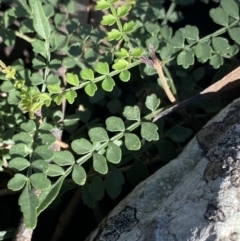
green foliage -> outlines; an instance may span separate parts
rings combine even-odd
[[[107,25],[108,32],[89,25],[84,26],[75,18],[69,18],[69,13],[61,12],[50,1],[31,0],[27,1],[17,1],[13,7],[4,1],[7,9],[0,23],[0,34],[6,46],[13,46],[17,35],[30,45],[33,51],[32,68],[28,70],[24,61],[17,59],[8,67],[1,61],[0,89],[3,96],[0,104],[1,120],[0,136],[1,148],[1,172],[5,166],[15,173],[8,183],[8,188],[14,191],[20,191],[19,204],[27,227],[32,229],[36,227],[38,217],[58,196],[66,178],[71,178],[76,185],[82,185],[83,203],[94,209],[106,194],[115,200],[121,192],[125,179],[120,167],[129,165],[126,178],[131,184],[136,185],[148,176],[148,167],[142,159],[143,154],[156,153],[164,163],[169,161],[177,155],[176,147],[185,142],[194,134],[190,126],[185,126],[187,121],[177,121],[165,131],[164,122],[152,123],[151,119],[163,109],[158,106],[166,107],[165,95],[156,80],[156,72],[147,56],[150,43],[161,58],[167,81],[174,94],[181,98],[186,98],[200,91],[198,82],[202,80],[208,68],[220,69],[225,67],[229,60],[234,60],[238,54],[240,41],[239,6],[234,0],[221,0],[217,7],[209,10],[209,14],[213,23],[219,29],[206,36],[202,36],[201,29],[189,24],[177,30],[169,26],[168,22],[174,23],[181,20],[178,6],[191,5],[194,1],[173,1],[167,10],[163,1],[154,1],[138,0],[132,5],[124,3],[119,5],[117,0],[97,0],[96,10],[108,11],[102,18],[101,25]],[[71,147],[54,148],[58,141],[54,134],[57,131],[63,131],[68,137],[64,141]],[[140,104],[135,101],[135,93],[139,87],[152,89]],[[104,107],[114,116],[103,117],[99,114]],[[73,1],[64,7],[70,12],[74,11]],[[62,113],[58,105],[65,106],[67,100],[66,113]],[[65,70],[66,74],[59,75],[59,67]],[[132,89],[129,95],[122,86]],[[141,64],[144,57],[149,65]],[[18,29],[14,26],[15,22],[19,24]],[[201,67],[194,68],[197,62]],[[206,5],[210,1],[202,0]],[[11,145],[10,149],[4,147]],[[154,83],[149,79],[154,78]]]

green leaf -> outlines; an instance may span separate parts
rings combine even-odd
[[[47,4],[46,4],[42,6],[43,8],[44,13],[47,18],[48,18],[54,15],[54,12],[53,5],[49,3]]]
[[[124,48],[121,48],[120,51],[117,51],[114,53],[117,58],[125,58],[129,56],[129,52]]]
[[[53,154],[55,154],[54,157],[53,161],[58,165],[60,166],[64,166],[73,165],[75,160],[74,161],[74,157],[71,152],[67,151],[58,151]]]
[[[96,72],[102,75],[108,75],[109,73],[109,66],[107,62],[98,62],[96,65],[95,70]]]
[[[15,88],[13,84],[9,81],[6,81],[2,83],[1,86],[1,90],[4,92],[10,92],[15,90]]]
[[[20,132],[19,134],[15,134],[12,138],[12,140],[16,143],[22,143],[31,144],[33,141],[33,137],[29,134],[25,132]]]
[[[46,161],[42,160],[37,160],[31,163],[31,167],[32,167],[35,173],[42,173],[42,172],[44,173],[48,171],[49,167],[48,163]]]
[[[211,56],[210,60],[210,64],[216,69],[218,69],[223,63],[223,58],[219,55],[218,54],[216,55]]]
[[[49,74],[45,83],[47,84],[45,85],[56,85],[60,86],[61,82],[58,76],[57,75]]]
[[[110,26],[114,24],[116,21],[116,17],[111,14],[106,14],[108,15],[103,16],[103,18],[101,22],[102,25],[106,25]]]
[[[75,99],[77,96],[77,94],[75,90],[71,89],[70,89],[66,92],[65,96],[69,103],[69,104],[73,104]]]
[[[177,157],[178,153],[175,147],[172,143],[172,142],[164,140],[159,140],[156,144],[158,148],[158,155],[162,161],[167,162],[168,162],[173,159]]]
[[[28,160],[24,158],[19,157],[15,157],[17,158],[13,158],[9,163],[9,166],[7,166],[11,169],[15,169],[19,171],[21,171],[28,167],[29,167],[30,164]]]
[[[98,2],[97,0],[97,5],[95,7],[96,10],[107,10],[111,5],[111,4],[104,0],[99,0]]]
[[[239,51],[239,50],[238,46],[234,44],[235,45],[230,46],[230,48],[228,50],[227,54],[231,57],[235,56]]]
[[[92,142],[96,142],[99,143],[108,141],[109,139],[107,132],[102,128],[100,127],[94,127],[89,130],[88,134]]]
[[[51,27],[46,16],[45,15],[40,1],[38,0],[30,0],[29,3],[33,11],[33,25],[36,32],[44,39],[48,39],[50,35],[51,31]]]
[[[108,194],[111,199],[116,199],[119,195],[120,194],[122,189],[122,185],[124,184],[124,179],[123,175],[118,169],[114,168],[112,168],[112,169],[107,175],[104,182],[105,188]]]
[[[50,181],[47,177],[46,174],[42,173],[35,173],[31,175],[29,179],[31,183],[31,184],[35,189],[43,191],[44,190],[50,187],[51,186],[51,182]]]
[[[13,30],[7,29],[0,29],[0,35],[2,38],[5,45],[9,46],[13,46],[15,43],[16,35],[15,35]]]
[[[138,106],[132,106],[134,107],[128,106],[127,105],[124,109],[123,115],[127,118],[125,119],[132,120],[140,121],[140,111]]]
[[[40,56],[35,57],[32,61],[33,67],[33,68],[38,69],[42,69],[46,67],[46,64],[45,59]]]
[[[39,206],[37,210],[38,215],[44,210],[51,204],[53,200],[55,200],[57,196],[59,193],[60,189],[62,186],[64,180],[66,176],[70,173],[71,169],[70,169],[62,176],[52,185],[47,189],[42,192],[39,197]]]
[[[9,180],[7,185],[9,189],[14,190],[12,191],[17,191],[23,188],[26,183],[28,179],[27,177],[22,174],[18,173],[14,175],[14,177]]]
[[[238,44],[240,44],[240,28],[238,27],[234,27],[236,28],[232,28],[228,30],[229,35],[232,40],[233,40]]]
[[[42,159],[46,161],[49,161],[53,159],[54,155],[53,151],[49,150],[49,146],[47,145],[40,145],[42,146],[37,146],[34,152],[34,154],[37,158],[38,159]]]
[[[39,145],[44,145],[51,146],[56,141],[56,137],[51,134],[42,134],[36,139],[36,143]]]
[[[24,157],[28,155],[30,152],[31,154],[31,149],[26,145],[22,143],[18,144],[16,144],[11,147],[9,151],[9,154],[13,156],[14,155],[16,155]]]
[[[64,97],[64,94],[61,94],[57,95],[54,99],[54,100],[58,106],[59,105],[61,104]]]
[[[130,181],[133,186],[137,186],[139,183],[147,178],[149,174],[148,175],[148,170],[146,166],[141,160],[137,159],[127,172],[126,178]]]
[[[65,21],[67,16],[66,17],[66,13],[56,13],[54,17],[54,22],[57,27],[61,27]]]
[[[79,86],[80,83],[77,75],[76,74],[68,73],[66,75],[66,79],[68,83],[74,86]]]
[[[108,170],[108,168],[107,164],[106,159],[105,157],[101,155],[96,153],[97,154],[93,154],[93,166],[94,170],[100,173],[101,174],[106,174]]]
[[[131,75],[129,71],[128,70],[125,70],[121,71],[121,72],[119,76],[120,79],[124,82],[128,82],[130,79],[130,75]]]
[[[200,80],[204,77],[205,73],[205,69],[202,67],[195,69],[192,73],[193,78],[195,82],[199,81]]]
[[[61,67],[61,60],[57,59],[52,59],[49,64],[49,66],[48,64],[49,69],[54,70],[56,70]]]
[[[138,24],[133,21],[131,21],[126,23],[123,25],[123,32],[128,33],[130,33],[134,31],[137,25]]]
[[[160,31],[161,35],[161,37],[165,39],[166,40],[170,39],[172,36],[172,32],[173,32],[171,27],[167,26],[169,25],[163,25],[165,26],[161,27]]]
[[[127,149],[133,151],[131,150],[135,150],[135,151],[140,149],[141,147],[141,142],[139,138],[136,134],[129,133],[125,133],[124,135],[125,139],[125,142],[124,142]]]
[[[190,137],[192,134],[193,133],[191,129],[179,126],[175,126],[173,127],[165,133],[165,137],[166,136],[172,139],[173,141],[178,143],[186,141],[186,139]]]
[[[83,50],[81,45],[79,44],[81,43],[75,43],[71,45],[70,44],[68,51],[68,52],[71,56],[75,57],[75,58],[80,56],[81,55]]]
[[[160,31],[160,25],[156,23],[150,22],[152,21],[148,21],[144,23],[144,27],[149,34],[150,32],[151,36],[157,36],[157,35]],[[156,46],[153,47],[156,48]],[[148,44],[147,46],[149,46]]]
[[[115,86],[115,83],[112,77],[108,76],[106,76],[106,77],[103,81],[101,85],[104,90],[110,92],[112,91],[114,86]]]
[[[127,16],[131,8],[131,5],[123,5],[119,7],[118,7],[117,11],[117,15],[119,18]]]
[[[75,164],[73,170],[72,174],[72,178],[75,183],[79,185],[84,185],[86,181],[86,177],[87,177],[86,173],[83,167],[79,165]]]
[[[80,73],[80,75],[83,79],[93,81],[94,79],[94,74],[92,70],[93,69],[82,69]]]
[[[141,48],[135,48],[130,52],[130,56],[135,57],[133,58],[137,58],[141,57],[144,52],[145,51]]]
[[[20,126],[21,129],[28,133],[32,133],[36,131],[36,125],[34,121],[32,120],[30,120],[26,123],[22,123]]]
[[[161,99],[157,98],[156,94],[152,94],[148,96],[147,97],[145,103],[146,107],[152,111],[153,112],[157,109],[160,104],[160,100]]]
[[[75,62],[74,58],[69,57],[65,57],[62,62],[62,65],[67,68],[67,69],[72,68],[75,66],[76,66],[76,60]]]
[[[222,37],[215,37],[213,38],[212,39],[212,45],[214,50],[220,55],[225,55],[230,47],[229,43],[228,45],[228,40]]]
[[[170,45],[174,47],[175,48],[184,48],[184,37],[183,39],[182,35],[178,34],[176,34],[173,38],[169,40]]]
[[[117,59],[113,62],[115,62],[112,66],[113,69],[120,71],[126,69],[129,64],[126,60],[122,59]]]
[[[209,45],[209,44],[205,42],[206,43],[198,43],[196,46],[195,50],[195,54],[198,59],[201,63],[205,63],[208,59],[210,59],[212,51],[212,49]]]
[[[157,131],[158,129],[157,125],[153,124],[155,123],[146,122],[142,122],[141,125],[141,134],[142,138],[146,139],[148,141],[157,141],[159,139],[159,135]]]
[[[185,28],[180,29],[181,32],[184,38],[185,37],[187,39],[194,40],[198,40],[199,38],[199,33],[198,28],[194,26],[186,25]]]
[[[120,40],[122,36],[122,33],[119,31],[115,29],[112,29],[111,31],[107,33],[108,37],[107,38],[108,41],[116,40]]]
[[[97,85],[95,83],[91,82],[90,83],[86,85],[84,89],[86,93],[87,94],[92,97],[92,95],[93,97],[97,89]]]
[[[109,142],[107,150],[106,155],[107,160],[112,163],[117,164],[121,161],[122,153],[121,149],[115,144],[111,142]]]
[[[62,175],[61,176],[64,174],[64,169],[61,167],[55,164],[49,164],[49,168],[46,174],[49,176],[54,177]]]
[[[160,55],[161,59],[165,59],[170,57],[174,52],[174,47],[170,45],[169,45],[165,47],[163,47],[160,51]],[[151,68],[152,70],[152,67]]]
[[[96,208],[97,204],[97,201],[90,195],[89,190],[89,185],[87,182],[83,187],[82,195],[83,201],[84,204],[88,206],[88,207],[92,209]]]
[[[26,185],[26,186],[20,196],[18,202],[19,204],[24,217],[24,222],[27,228],[32,229],[33,229],[36,227],[37,221],[37,209],[39,205],[39,201],[37,196],[31,191],[30,185]]]
[[[95,200],[100,201],[101,201],[104,196],[105,192],[104,182],[103,181],[100,177],[96,176],[97,177],[94,177],[90,185],[89,186],[89,193]]]
[[[93,151],[93,147],[91,143],[87,140],[83,138],[75,140],[71,143],[71,146],[74,152],[76,152],[76,153],[81,155],[84,154],[88,153]]]
[[[187,69],[190,66],[194,64],[194,53],[190,50],[184,50],[180,52],[177,57],[177,61],[178,65],[182,65],[183,67],[183,68]]]
[[[106,122],[105,120],[107,130],[113,132],[121,132],[125,131],[125,127],[123,122],[121,118],[113,116],[108,118],[107,117]]]
[[[30,78],[32,85],[39,85],[44,83],[44,81],[42,75],[38,73],[33,73],[31,77]]]
[[[62,93],[62,90],[60,86],[56,85],[47,85],[47,88],[50,93]]]
[[[33,50],[35,53],[39,53],[43,55],[44,57],[45,55],[46,54],[48,50],[45,42],[37,39],[35,40],[31,43],[33,48]]]
[[[218,7],[214,9],[211,9],[210,12],[210,16],[213,20],[216,23],[223,26],[228,26],[228,16],[227,14],[222,8]]]
[[[221,2],[220,3],[225,12],[230,16],[236,19],[239,19],[239,8],[238,6],[234,0],[221,0]]]
[[[69,19],[66,23],[66,28],[68,32],[69,35],[73,33],[73,32],[77,30],[80,24],[79,20],[76,18],[72,18],[74,19]]]

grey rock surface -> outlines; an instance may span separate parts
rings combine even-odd
[[[86,240],[109,241],[236,241],[240,240],[240,98],[223,110],[206,125],[189,143],[181,154],[175,159],[140,184],[121,202],[114,209],[92,233]]]

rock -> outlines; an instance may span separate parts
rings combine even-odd
[[[240,98],[223,110],[206,125],[189,143],[181,154],[175,159],[140,184],[121,202],[114,209],[92,233],[86,240],[111,241],[205,241],[235,241],[240,240]]]

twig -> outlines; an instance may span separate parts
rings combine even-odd
[[[145,57],[141,57],[141,61],[144,63],[149,65],[156,69],[157,72],[162,86],[168,98],[172,103],[176,103],[177,102],[176,99],[170,89],[167,83],[165,76],[163,72],[163,65],[162,63],[156,56],[153,46],[150,43],[150,47],[149,47],[152,58],[152,60],[149,59]]]

